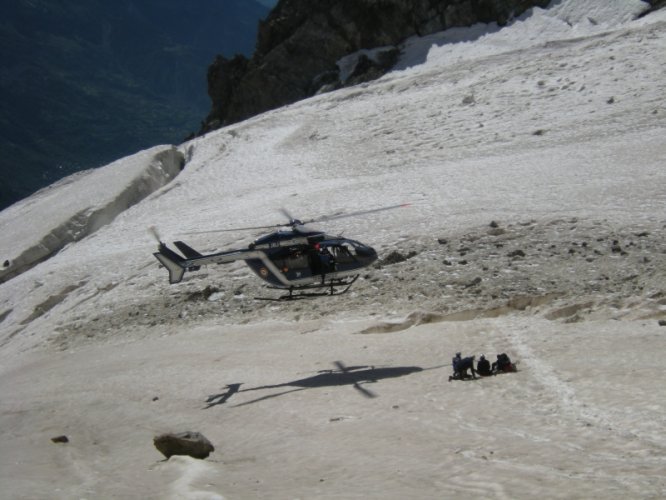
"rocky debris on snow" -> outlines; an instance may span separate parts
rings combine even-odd
[[[488,235],[493,236],[499,236],[506,233],[506,229],[499,227],[491,227],[487,232]]]
[[[408,252],[407,254],[403,254],[398,251],[394,251],[378,262],[377,267],[379,268],[407,261],[417,255],[417,252],[413,251]]]
[[[154,445],[167,459],[174,455],[185,455],[200,459],[205,459],[214,451],[214,447],[210,441],[199,432],[194,432],[188,431],[179,433],[168,433],[160,435],[154,438]]]
[[[487,234],[493,236],[499,236],[506,233],[506,229],[500,227],[499,223],[493,220],[489,225],[489,230],[488,228]]]
[[[54,443],[60,443],[64,444],[69,443],[69,438],[65,435],[59,435],[61,436],[57,436],[50,439]]]
[[[266,289],[263,282],[239,265],[229,278],[227,268],[206,274],[195,274],[176,288],[168,288],[168,295],[159,293],[160,287],[148,286],[124,306],[118,305],[111,314],[102,311],[95,317],[73,319],[56,327],[51,342],[64,349],[93,338],[107,338],[122,328],[131,330],[136,337],[151,328],[185,322],[193,323],[214,317],[241,324],[280,317],[303,321],[322,318],[353,310],[361,318],[388,309],[405,315],[416,308],[440,314],[450,320],[462,321],[477,317],[494,317],[511,314],[536,314],[554,321],[571,322],[602,318],[663,319],[666,296],[666,236],[661,223],[621,226],[605,220],[586,220],[569,218],[505,222],[465,228],[436,236],[411,237],[407,248],[404,242],[379,252],[385,257],[366,270],[347,294],[299,302],[256,301],[254,297],[280,296],[280,292]],[[220,300],[187,300],[191,297],[201,298],[219,288]]]
[[[481,283],[482,282],[482,278],[477,276],[477,277],[472,280],[464,285],[467,288],[469,288],[477,285]]]
[[[211,296],[220,292],[219,288],[211,285],[207,285],[203,290],[198,290],[193,292],[188,295],[186,300],[191,301],[209,300]]]
[[[612,253],[618,253],[622,255],[626,255],[626,253],[622,248],[620,245],[618,240],[613,240],[611,248]]]

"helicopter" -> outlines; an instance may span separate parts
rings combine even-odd
[[[158,250],[153,255],[168,271],[170,285],[181,282],[185,273],[199,270],[203,265],[231,263],[242,259],[257,276],[268,284],[268,288],[289,291],[276,299],[262,299],[267,300],[291,300],[317,296],[345,294],[358,278],[360,270],[369,266],[378,259],[377,252],[371,247],[358,241],[340,236],[333,236],[321,231],[306,227],[306,225],[362,215],[409,206],[409,204],[395,205],[302,221],[294,217],[286,209],[281,209],[282,214],[287,218],[286,222],[272,225],[205,231],[188,234],[197,234],[232,231],[278,229],[255,240],[246,248],[203,255],[182,241],[173,242],[180,254],[168,247],[159,237],[155,228],[150,228],[159,243]]]

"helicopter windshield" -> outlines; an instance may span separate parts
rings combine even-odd
[[[357,257],[370,257],[376,254],[374,250],[367,246],[353,240],[337,240],[333,244],[327,245],[327,247],[337,262],[340,263],[355,262]]]

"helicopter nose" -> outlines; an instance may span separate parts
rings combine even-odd
[[[373,262],[378,259],[378,254],[374,248],[368,246],[364,246],[361,248],[357,249],[357,255],[365,260],[368,264]]]

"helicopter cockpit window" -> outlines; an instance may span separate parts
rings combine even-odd
[[[346,263],[354,261],[354,256],[355,252],[352,248],[350,244],[346,243],[342,243],[330,247],[331,252],[338,263]]]
[[[374,252],[373,250],[365,245],[364,245],[359,242],[351,240],[349,240],[349,243],[353,246],[355,250],[355,254],[359,256],[369,256],[373,254]]]

